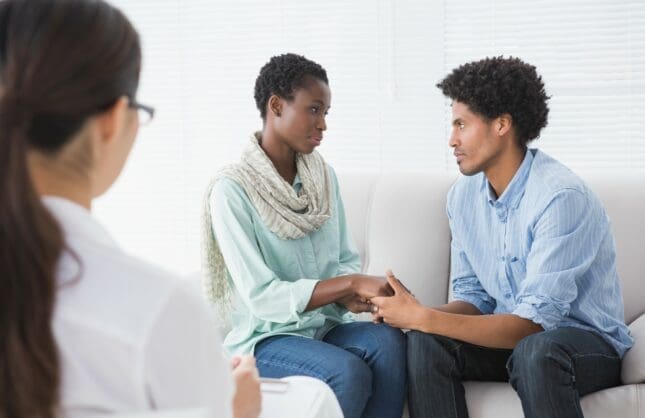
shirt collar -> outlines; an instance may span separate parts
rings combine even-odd
[[[92,215],[90,211],[78,204],[67,199],[55,196],[43,196],[41,199],[44,205],[59,223],[67,239],[72,238],[78,238],[95,242],[105,246],[116,248],[118,247],[117,243],[107,231]]]
[[[302,182],[300,177],[298,173],[297,172],[292,183],[292,186],[296,193],[299,194],[302,188]]]
[[[530,173],[530,171],[534,157],[534,152],[535,150],[527,149],[524,159],[520,166],[514,175],[511,181],[499,198],[496,198],[493,190],[485,175],[484,178],[484,185],[486,188],[488,197],[488,201],[491,206],[503,206],[515,208],[518,206],[520,201],[523,196],[525,190],[525,186]]]

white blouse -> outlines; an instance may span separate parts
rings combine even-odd
[[[42,201],[61,225],[69,251],[65,251],[58,268],[59,287],[53,322],[53,328],[58,347],[62,370],[61,401],[64,415],[69,418],[80,417],[99,412],[135,412],[155,409],[205,407],[217,412],[216,417],[230,417],[233,386],[228,365],[222,354],[221,342],[204,300],[189,283],[124,253],[107,232],[86,209],[68,200],[47,195]]]

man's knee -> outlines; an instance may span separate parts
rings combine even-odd
[[[439,370],[448,367],[452,367],[455,352],[458,347],[457,342],[444,337],[413,330],[407,332],[407,349],[408,373],[412,376],[419,373],[425,373],[424,370]]]
[[[518,343],[508,361],[507,368],[511,383],[515,386],[520,381],[526,381],[530,380],[534,385],[548,385],[549,377],[553,374],[549,372],[555,367],[559,370],[568,370],[571,365],[571,361],[568,355],[563,348],[560,342],[552,338],[548,332],[540,332],[528,336],[524,338]]]

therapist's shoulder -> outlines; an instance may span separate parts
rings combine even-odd
[[[92,347],[100,347],[102,353],[128,353],[134,363],[153,335],[159,335],[159,329],[165,330],[162,334],[171,337],[172,332],[179,333],[181,327],[204,328],[210,323],[209,311],[204,297],[194,284],[180,276],[141,259],[124,253],[118,249],[85,246],[82,251],[76,251],[77,260],[69,256],[68,265],[80,261],[80,275],[74,274],[65,278],[57,293],[57,304],[54,322],[57,338],[62,350],[78,358],[92,358],[91,347],[87,347],[81,342],[88,338],[95,342]],[[128,367],[134,367],[128,359]]]
[[[191,276],[181,275],[167,270],[153,263],[148,262],[132,256],[126,256],[121,266],[124,272],[124,276],[130,276],[132,279],[132,286],[140,290],[142,294],[148,292],[148,297],[141,296],[141,302],[149,304],[157,305],[157,309],[163,310],[165,305],[167,305],[174,301],[182,301],[200,311],[207,304],[201,288],[201,277],[198,273]]]
[[[190,276],[181,275],[167,270],[152,263],[128,255],[121,263],[122,277],[129,277],[129,290],[121,297],[129,299],[124,303],[124,312],[131,312],[120,318],[125,321],[127,316],[143,316],[142,321],[139,325],[142,337],[150,334],[150,330],[159,328],[161,322],[166,323],[162,326],[167,330],[174,330],[179,333],[178,329],[192,323],[193,328],[200,323],[199,329],[213,319],[203,290],[201,274],[197,273]],[[165,333],[172,337],[171,333]],[[167,322],[172,321],[175,325]]]

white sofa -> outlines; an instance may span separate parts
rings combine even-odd
[[[446,194],[458,176],[441,172],[382,174],[340,172],[339,176],[348,222],[363,261],[363,271],[381,275],[390,267],[420,301],[429,306],[446,303],[449,299],[449,260],[450,234],[445,209]],[[645,223],[642,218],[645,214],[645,179],[642,172],[617,176],[613,173],[596,173],[582,176],[602,200],[611,220],[617,247],[617,262],[625,303],[625,317],[637,342],[623,360],[622,378],[624,385],[584,396],[581,403],[586,418],[645,418],[645,287]],[[519,398],[509,384],[488,382],[465,382],[469,413],[472,418],[496,417],[523,417]]]

